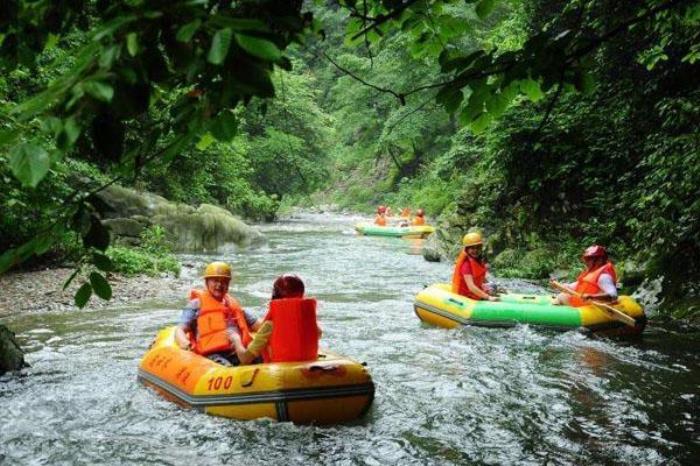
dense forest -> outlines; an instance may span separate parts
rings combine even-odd
[[[446,242],[475,227],[487,234],[494,273],[544,279],[553,269],[575,269],[581,249],[592,242],[608,245],[628,287],[640,285],[642,277],[664,277],[663,292],[671,312],[678,300],[697,300],[700,280],[700,133],[700,1],[651,0],[633,3],[599,0],[521,2],[516,0],[283,2],[41,1],[12,0],[0,15],[0,170],[5,188],[0,194],[0,271],[50,262],[76,264],[100,274],[133,260],[134,251],[119,255],[100,219],[106,208],[94,194],[114,182],[190,204],[214,203],[252,221],[272,220],[288,206],[330,203],[368,213],[378,204],[421,207],[447,232]],[[158,231],[151,231],[144,254],[166,254]],[[98,278],[87,285],[103,296],[108,285]]]

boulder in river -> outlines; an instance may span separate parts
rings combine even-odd
[[[146,192],[140,192],[119,186],[113,185],[104,189],[98,194],[101,199],[114,209],[108,212],[104,221],[118,241],[129,244],[137,244],[144,229],[154,225],[163,227],[167,238],[176,252],[214,252],[226,245],[249,246],[264,242],[264,238],[258,230],[248,225],[227,210],[213,205],[203,204],[196,208],[188,205],[169,201],[161,196]]]
[[[24,354],[14,337],[14,333],[0,323],[0,374],[10,371],[18,370],[26,366],[24,359]]]

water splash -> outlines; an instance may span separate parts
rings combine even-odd
[[[663,289],[663,283],[664,275],[652,278],[646,278],[631,296],[643,306],[648,317],[654,317],[658,315],[660,306],[664,303],[664,299],[660,297]]]

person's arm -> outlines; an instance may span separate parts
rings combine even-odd
[[[187,350],[191,349],[190,339],[186,332],[192,331],[193,325],[196,319],[199,306],[198,300],[193,300],[184,308],[181,314],[179,322],[175,332],[175,340],[179,347]]]
[[[600,274],[597,284],[602,291],[596,294],[590,294],[586,293],[582,294],[582,299],[591,299],[598,300],[613,301],[617,299],[617,289],[614,282],[612,278],[609,274]]]
[[[474,294],[485,300],[494,301],[498,301],[498,298],[490,295],[475,285],[472,274],[468,274],[463,276],[465,283],[470,291]]]

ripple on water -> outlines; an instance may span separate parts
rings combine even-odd
[[[232,290],[246,308],[261,316],[275,275],[293,271],[303,276],[309,293],[320,299],[319,315],[324,332],[323,347],[368,363],[376,385],[376,401],[365,418],[347,425],[320,428],[267,421],[237,422],[183,410],[136,383],[137,363],[158,329],[175,322],[184,302],[134,308],[9,316],[2,321],[16,331],[32,367],[21,376],[0,377],[0,461],[9,464],[266,464],[584,464],[647,464],[690,463],[700,455],[697,439],[697,396],[700,379],[698,335],[682,336],[651,330],[643,340],[631,343],[592,339],[574,332],[558,334],[523,325],[508,329],[464,328],[448,330],[423,326],[413,313],[413,296],[428,283],[449,281],[451,264],[424,262],[403,240],[353,236],[354,217],[302,215],[287,222],[263,226],[269,244],[249,251],[233,250],[221,256],[234,264],[236,275]],[[196,286],[203,263],[220,256],[186,256],[188,275]],[[534,284],[501,279],[504,286],[533,291]]]

